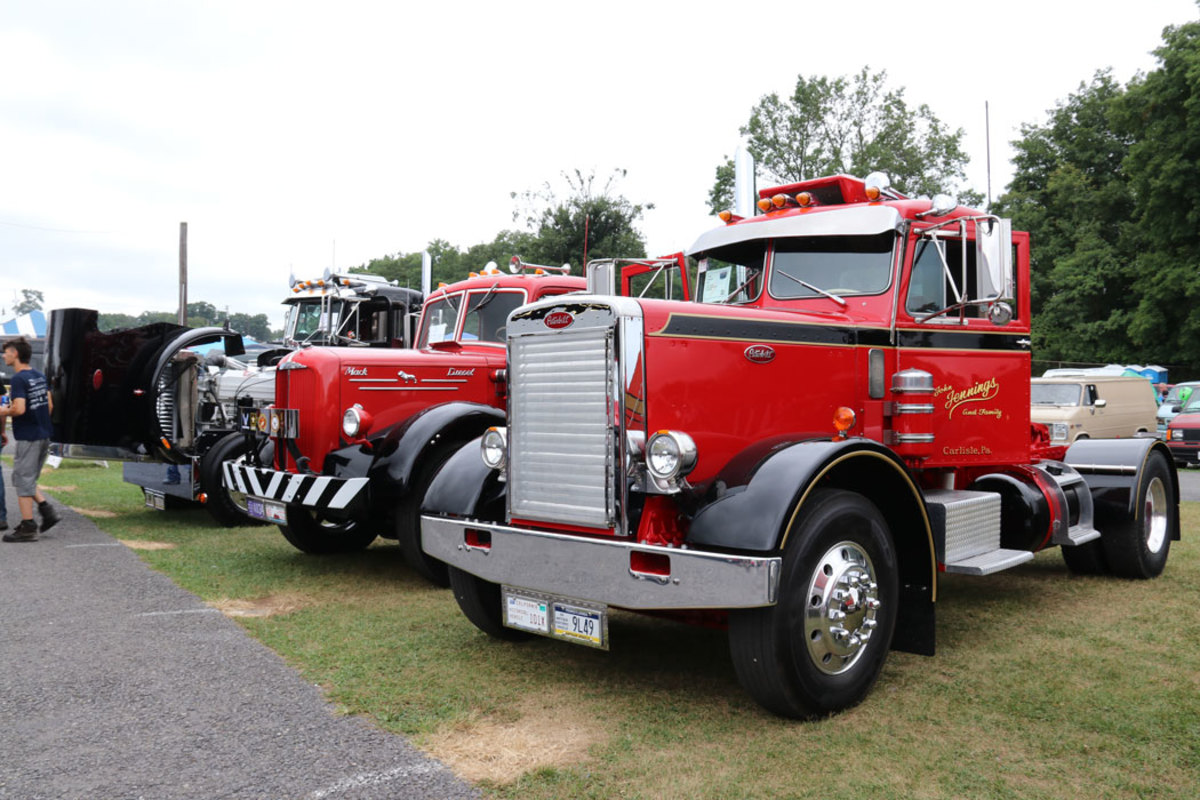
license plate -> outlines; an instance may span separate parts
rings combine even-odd
[[[509,627],[605,650],[609,649],[607,634],[607,609],[606,605],[504,586],[502,596],[504,624]]]
[[[145,488],[144,489],[145,507],[152,508],[158,510],[165,510],[166,506],[165,494],[161,492]]]
[[[253,518],[265,521],[286,524],[286,507],[280,504],[247,497],[247,514]]]

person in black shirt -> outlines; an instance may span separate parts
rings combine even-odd
[[[18,498],[22,519],[12,532],[0,537],[6,542],[35,541],[40,529],[33,517],[35,501],[42,520],[40,531],[45,532],[59,521],[58,514],[39,490],[37,481],[47,456],[52,433],[51,420],[52,401],[45,376],[30,366],[32,351],[30,344],[22,337],[5,342],[3,350],[4,362],[14,370],[11,386],[9,404],[0,407],[0,416],[12,417],[13,437],[16,441],[13,471],[13,482]]]

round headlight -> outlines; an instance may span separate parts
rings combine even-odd
[[[489,469],[500,469],[504,466],[506,451],[506,428],[491,427],[484,434],[481,441],[481,456],[484,463]]]
[[[349,408],[344,412],[342,420],[342,431],[346,437],[352,439],[358,437],[361,426],[361,417],[357,408]]]
[[[696,461],[696,447],[691,437],[684,433],[673,431],[659,431],[652,436],[646,444],[646,465],[650,473],[660,479],[670,479],[688,474],[694,466]]]

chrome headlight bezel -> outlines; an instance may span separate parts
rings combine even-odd
[[[1169,428],[1167,434],[1169,441],[1184,441],[1184,432],[1182,428]]]
[[[1063,442],[1067,441],[1069,433],[1069,425],[1065,422],[1052,422],[1049,426],[1051,441],[1059,442]]]
[[[507,428],[502,426],[494,426],[487,429],[480,440],[480,454],[485,466],[490,469],[503,471],[507,458]]]
[[[697,462],[697,448],[689,434],[677,431],[663,430],[655,433],[645,443],[645,463],[648,474],[659,481],[675,482],[691,472]]]

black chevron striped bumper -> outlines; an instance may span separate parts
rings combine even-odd
[[[230,490],[252,497],[285,505],[293,504],[311,508],[335,510],[351,510],[366,501],[368,479],[364,477],[350,478],[339,478],[331,476],[293,473],[248,466],[236,461],[226,461],[223,465],[225,486]]]

